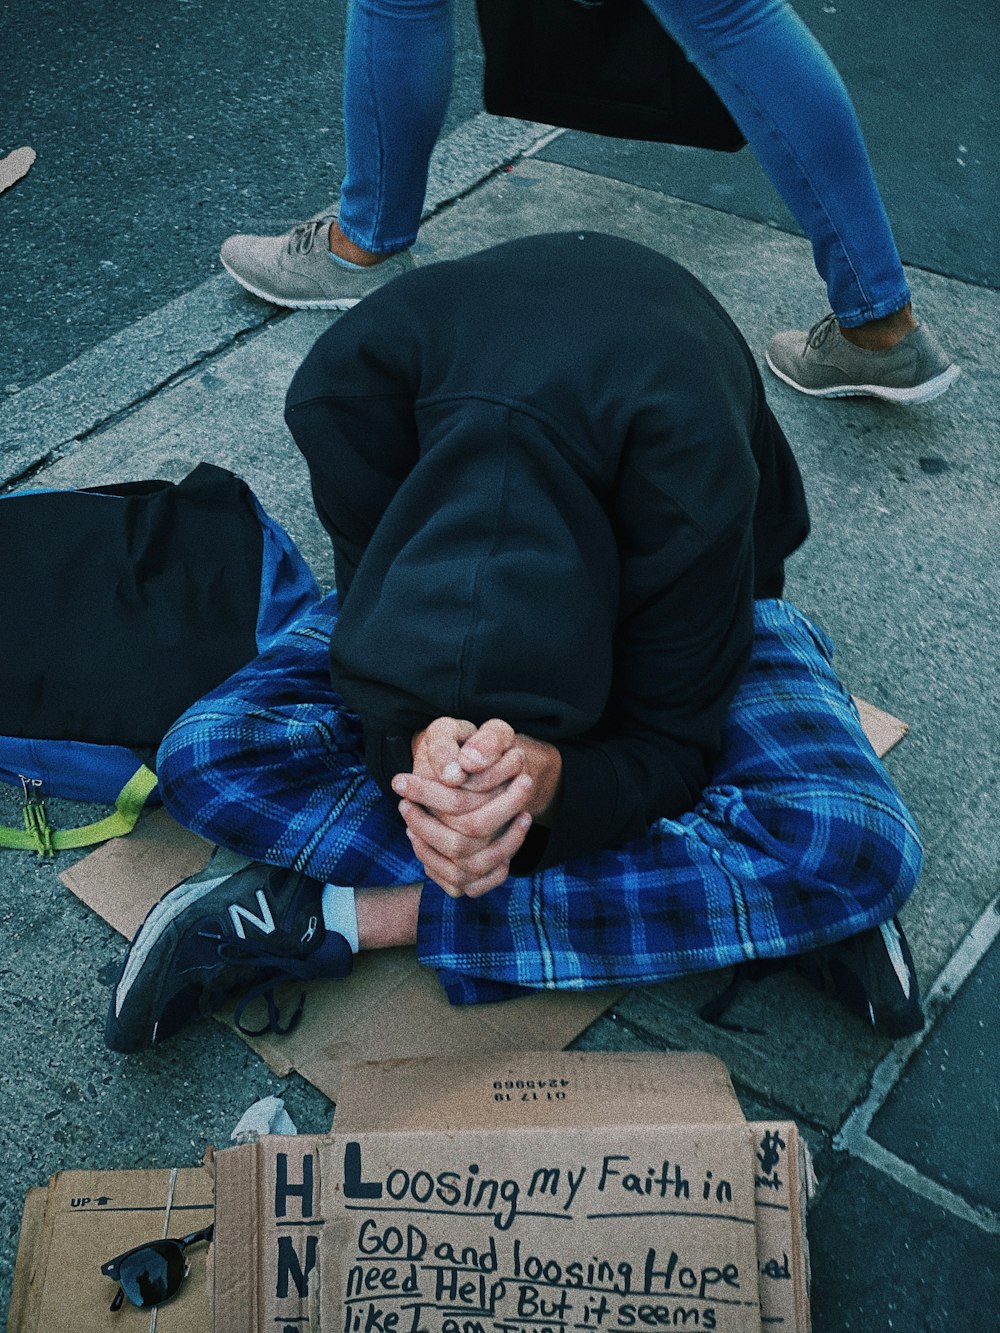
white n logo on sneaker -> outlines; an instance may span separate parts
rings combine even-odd
[[[263,889],[258,888],[255,895],[259,906],[261,915],[256,917],[249,909],[238,903],[231,904],[228,909],[237,936],[241,939],[246,939],[246,932],[244,926],[244,921],[264,934],[274,933],[276,926],[266,897]]]

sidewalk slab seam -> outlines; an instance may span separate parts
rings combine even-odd
[[[956,949],[925,998],[924,1004],[927,1020],[922,1031],[909,1040],[896,1044],[873,1072],[868,1095],[853,1110],[833,1138],[834,1150],[844,1152],[888,1176],[898,1184],[989,1234],[1000,1235],[1000,1214],[981,1204],[971,1204],[958,1193],[942,1185],[871,1137],[869,1129],[875,1117],[898,1084],[908,1066],[930,1037],[936,1021],[1000,935],[1000,898],[987,907]]]
[[[846,1147],[865,1136],[873,1118],[895,1086],[913,1056],[926,1040],[936,1019],[985,955],[1000,933],[1000,898],[989,904],[954,952],[923,1001],[927,1020],[924,1028],[910,1039],[896,1043],[873,1072],[868,1093],[844,1121],[835,1138],[835,1147]]]
[[[226,273],[217,274],[79,356],[65,366],[13,396],[0,409],[0,487],[9,486],[79,447],[86,439],[200,368],[206,361],[231,349],[240,338],[295,313],[262,303],[246,294]],[[498,118],[483,112],[456,128],[438,143],[433,156],[423,216],[425,220],[447,204],[453,203],[509,163],[552,140],[551,126]]]

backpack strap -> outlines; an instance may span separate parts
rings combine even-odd
[[[54,831],[48,821],[43,798],[40,793],[40,785],[22,779],[25,793],[24,820],[24,830],[0,826],[0,848],[31,850],[41,857],[52,857],[56,852],[88,846],[127,834],[133,829],[147,799],[157,784],[156,774],[143,764],[126,783],[116,799],[114,812],[102,819],[73,829]]]

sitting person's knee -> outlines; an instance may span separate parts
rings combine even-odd
[[[915,823],[886,776],[883,783],[860,786],[849,784],[803,784],[802,790],[747,797],[746,808],[770,844],[770,852],[797,878],[814,889],[829,888],[839,895],[850,895],[871,910],[883,902],[894,911],[913,890],[921,868],[922,849]]]
[[[168,812],[179,818],[175,813],[176,806],[184,806],[186,790],[194,784],[195,774],[191,761],[190,748],[180,737],[175,724],[166,734],[156,755],[156,769],[161,797]]]
[[[213,774],[220,752],[216,730],[220,739],[224,729],[215,726],[216,714],[202,716],[196,703],[168,730],[157,752],[156,765],[160,795],[165,808],[181,825],[198,830],[207,804],[211,802],[213,825],[225,820],[225,793],[230,792],[234,806],[237,802],[237,785],[213,781]]]

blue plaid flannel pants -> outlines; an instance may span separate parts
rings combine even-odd
[[[628,844],[507,882],[478,899],[452,899],[431,881],[423,884],[417,946],[420,961],[436,969],[449,998],[457,1004],[502,999],[527,988],[583,989],[641,983],[751,960],[794,955],[875,926],[893,915],[914,887],[922,861],[913,821],[865,736],[852,701],[831,668],[831,641],[789,602],[768,599],[755,604],[755,638],[750,665],[726,717],[720,754],[697,807],[679,818],[657,820],[644,836]],[[260,656],[194,705],[168,732],[157,759],[164,805],[186,827],[249,858],[300,870],[321,880],[357,886],[412,883],[425,879],[393,802],[384,797],[364,766],[361,726],[330,686],[327,652],[338,603],[332,593]]]

